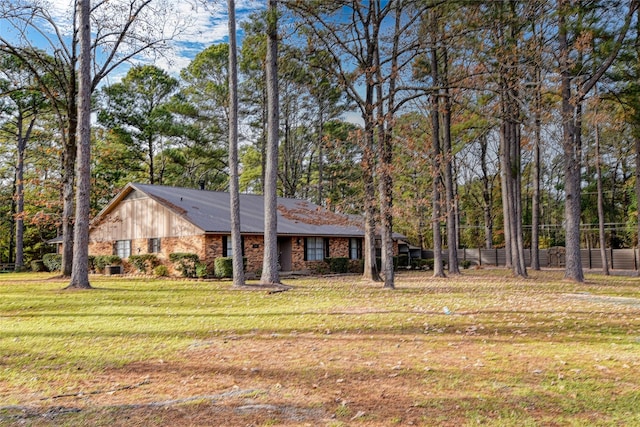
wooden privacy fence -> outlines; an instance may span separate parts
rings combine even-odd
[[[462,248],[458,250],[458,256],[459,260],[471,261],[472,265],[489,266],[505,266],[506,262],[505,248],[486,249],[480,248],[474,249]],[[623,270],[633,270],[638,271],[640,264],[640,251],[638,248],[626,249],[611,249],[606,249],[607,258],[607,262],[610,269]],[[558,267],[560,268],[565,266],[565,254],[564,247],[553,247],[555,248],[539,249],[539,259],[541,267]],[[602,262],[600,249],[581,249],[581,256],[583,268],[588,269],[602,269]],[[531,265],[531,250],[525,249],[525,261],[528,267]],[[425,250],[421,256],[426,259],[433,259],[433,250]],[[443,259],[448,262],[448,252],[444,249],[442,252]]]

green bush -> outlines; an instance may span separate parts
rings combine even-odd
[[[219,257],[214,260],[214,275],[219,278],[233,278],[233,257]],[[243,270],[246,271],[247,259],[246,257],[243,257]]]
[[[221,278],[229,278],[233,277],[233,259],[230,257],[219,257],[214,260],[214,273],[216,277]]]
[[[129,258],[129,262],[136,267],[139,272],[146,273],[151,272],[159,263],[158,257],[154,254],[142,254],[140,255],[131,255]]]
[[[434,266],[434,259],[426,259],[426,264],[429,268],[429,269],[433,270]],[[447,263],[443,258],[442,263],[443,268],[446,267]]]
[[[168,276],[169,272],[167,266],[163,265],[157,265],[153,270],[155,276],[163,277]]]
[[[104,271],[105,267],[109,265],[122,265],[122,260],[119,256],[115,255],[100,255],[95,257],[94,262],[95,267],[97,271]]]
[[[199,262],[199,258],[197,254],[191,253],[171,253],[169,256],[170,261],[173,263],[176,270],[181,272],[182,276],[189,278],[193,278],[197,277],[197,272],[196,267]]]
[[[472,264],[473,263],[469,260],[463,260],[461,261],[460,262],[460,266],[461,266],[465,269],[469,269]]]
[[[427,266],[429,265],[428,260],[424,259],[412,259],[411,262],[411,267],[414,269],[422,269]],[[431,266],[433,265],[433,261],[432,260]]]
[[[208,275],[208,268],[206,263],[198,262],[195,267],[196,271],[196,277],[199,278],[206,278]]]
[[[32,260],[31,263],[31,271],[36,272],[41,272],[46,271],[46,268],[44,263],[43,260]]]
[[[48,271],[52,272],[61,270],[62,256],[61,254],[50,253],[43,255],[42,260],[44,264]]]
[[[329,265],[329,271],[333,273],[347,273],[349,268],[349,259],[345,257],[334,257],[330,258],[325,258],[325,262]]]

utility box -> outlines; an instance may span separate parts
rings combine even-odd
[[[122,265],[109,265],[105,267],[105,275],[118,275],[122,274]]]

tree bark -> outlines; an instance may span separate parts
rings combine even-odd
[[[448,268],[449,274],[460,274],[458,263],[457,246],[456,215],[454,196],[454,184],[452,164],[453,162],[453,153],[451,135],[451,102],[450,93],[448,87],[447,59],[446,48],[443,48],[443,67],[444,71],[442,77],[444,87],[442,95],[443,99],[443,110],[442,114],[443,122],[443,139],[444,163],[444,176],[445,194],[447,218],[447,243],[449,259],[448,260]]]
[[[278,267],[279,258],[277,236],[277,183],[278,161],[279,123],[279,104],[278,81],[277,75],[278,71],[277,61],[278,49],[277,0],[268,0],[267,21],[267,55],[266,64],[267,96],[268,101],[266,166],[265,177],[264,200],[265,222],[264,233],[264,253],[261,283],[266,285],[279,284],[280,282]]]
[[[432,222],[433,244],[434,259],[433,277],[445,277],[443,265],[442,248],[442,238],[440,226],[441,220],[441,199],[442,177],[441,165],[442,155],[440,147],[440,102],[439,89],[440,83],[437,42],[438,36],[437,27],[438,15],[434,12],[431,13],[432,45],[430,52],[431,76],[433,89],[431,95],[431,107],[432,141],[431,147],[432,159]]]
[[[88,275],[88,256],[91,180],[90,174],[91,156],[90,148],[91,138],[91,41],[90,18],[90,0],[78,0],[76,5],[78,9],[78,31],[80,50],[79,62],[80,66],[78,74],[79,79],[78,92],[78,134],[79,138],[78,149],[76,203],[76,221],[74,229],[73,266],[70,283],[67,288],[80,288],[87,289],[91,288]]]
[[[602,273],[605,275],[609,275],[609,267],[607,257],[605,234],[604,215],[604,203],[602,181],[600,147],[599,128],[596,122],[595,127],[595,159],[597,188],[597,207],[599,227],[599,237],[600,251],[602,266]]]
[[[227,0],[228,12],[229,46],[229,70],[228,74],[229,86],[229,157],[230,180],[229,185],[230,198],[231,232],[233,259],[233,286],[244,286],[245,282],[242,247],[240,212],[239,179],[238,172],[238,75],[235,6],[235,0]]]

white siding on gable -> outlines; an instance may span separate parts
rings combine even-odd
[[[97,225],[90,232],[91,241],[98,242],[131,239],[177,237],[197,235],[203,234],[203,231],[156,201],[140,192],[135,191],[124,199]]]

